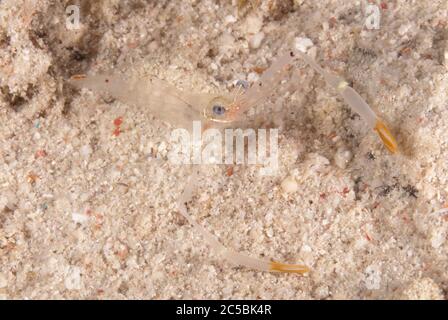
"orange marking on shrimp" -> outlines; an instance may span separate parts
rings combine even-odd
[[[302,274],[307,273],[311,270],[310,269],[304,265],[291,264],[287,264],[276,262],[271,262],[270,265],[270,271],[276,272],[293,273]]]
[[[381,139],[386,148],[392,153],[396,153],[398,149],[398,146],[396,141],[392,134],[383,121],[379,120],[377,120],[374,130],[375,130]]]

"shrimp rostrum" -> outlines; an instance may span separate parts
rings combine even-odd
[[[302,59],[326,80],[328,85],[341,95],[343,99],[365,122],[368,127],[376,131],[384,145],[392,154],[398,151],[397,144],[392,134],[385,124],[359,94],[343,79],[325,70],[309,56],[305,53],[296,49],[292,49],[277,58],[255,83],[234,95],[224,94],[193,93],[179,90],[165,81],[152,77],[143,78],[134,76],[125,76],[116,74],[84,75],[73,76],[69,81],[75,86],[88,88],[92,90],[105,92],[125,103],[147,109],[156,117],[173,125],[191,129],[192,121],[202,121],[206,123],[205,127],[212,127],[223,128],[233,126],[236,122],[241,121],[248,110],[262,102],[270,96],[292,66],[296,59]],[[221,243],[215,236],[196,221],[188,211],[188,204],[192,199],[197,183],[198,170],[195,169],[180,198],[178,205],[178,210],[199,233],[207,244],[223,258],[233,264],[263,271],[304,274],[309,272],[309,267],[298,264],[288,264],[255,258],[230,249]]]

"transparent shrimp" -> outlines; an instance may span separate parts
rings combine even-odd
[[[296,58],[301,57],[317,72],[324,77],[327,83],[338,91],[349,106],[365,120],[368,126],[376,130],[387,149],[393,153],[397,151],[397,143],[389,130],[384,123],[374,112],[361,96],[342,79],[322,69],[314,60],[304,53],[296,50],[292,50],[278,58],[273,63],[251,87],[244,91],[239,88],[233,97],[227,94],[211,94],[193,93],[179,90],[166,82],[152,77],[143,78],[132,76],[127,78],[116,74],[87,76],[83,75],[74,76],[70,79],[71,83],[78,87],[84,87],[97,91],[104,91],[126,103],[132,104],[149,110],[153,115],[174,125],[189,129],[193,120],[206,121],[205,128],[212,126],[230,126],[241,119],[243,114],[258,103],[269,97],[276,89]],[[198,171],[195,170],[178,203],[178,210],[201,235],[210,247],[231,263],[263,271],[305,274],[310,270],[304,265],[287,264],[257,259],[241,253],[228,249],[213,235],[203,227],[188,213],[187,204],[192,198],[192,194],[196,187]]]
[[[186,128],[191,128],[192,121],[197,120],[202,121],[212,125],[219,121],[210,121],[210,117],[204,112],[209,109],[216,115],[223,111],[221,106],[230,104],[232,100],[227,95],[197,94],[181,91],[164,81],[153,78],[124,77],[116,74],[109,74],[105,75],[74,75],[69,81],[78,88],[84,87],[96,91],[105,92],[124,102],[148,109],[153,115],[174,125]],[[306,266],[269,261],[254,258],[227,248],[213,235],[203,227],[188,213],[187,204],[192,198],[192,194],[196,187],[198,171],[194,171],[193,175],[185,188],[178,204],[178,210],[203,237],[206,243],[222,257],[233,264],[263,271],[304,274],[310,270]]]

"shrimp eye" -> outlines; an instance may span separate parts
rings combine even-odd
[[[213,105],[212,109],[214,114],[217,115],[223,115],[226,111],[225,107],[224,107],[221,105],[215,104],[217,105]]]
[[[205,107],[203,111],[204,117],[211,121],[220,122],[229,122],[228,115],[229,107],[232,102],[228,97],[219,96],[212,99]]]

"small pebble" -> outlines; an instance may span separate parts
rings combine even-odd
[[[81,269],[78,267],[71,267],[65,278],[64,282],[65,286],[68,290],[77,290],[81,289],[81,281],[82,283],[81,274]]]
[[[364,272],[365,280],[364,278],[365,285],[368,290],[376,290],[380,289],[381,285],[381,275],[382,275],[380,266],[372,264],[367,267]]]
[[[237,20],[233,15],[229,15],[225,17],[224,22],[226,25],[235,23]]]
[[[259,80],[259,75],[257,73],[253,72],[252,72],[248,74],[248,82],[253,83]]]
[[[39,132],[35,132],[33,136],[34,140],[36,140],[36,141],[40,139],[41,137],[41,136]]]
[[[250,37],[249,42],[249,47],[252,49],[258,49],[261,45],[261,44],[264,39],[265,35],[263,32],[260,32]]]
[[[281,186],[284,192],[287,193],[293,193],[297,191],[298,189],[298,184],[296,180],[293,177],[289,176],[282,181]]]
[[[337,166],[342,169],[345,169],[347,165],[352,159],[353,155],[351,151],[348,149],[344,147],[340,147],[336,152],[334,159]]]
[[[314,292],[314,295],[319,299],[323,299],[327,298],[330,294],[330,291],[328,286],[324,285],[317,287]]]
[[[210,68],[215,71],[218,70],[218,67],[216,63],[212,62],[211,64],[210,62]]]
[[[304,252],[312,252],[312,250],[310,246],[305,244],[303,244],[301,250]]]
[[[300,51],[305,52],[307,52],[308,48],[313,46],[314,45],[312,41],[308,38],[298,37],[296,38],[295,39],[295,48]]]
[[[77,223],[81,224],[88,221],[89,220],[89,216],[75,212],[73,212],[72,215],[72,220],[76,223]]]
[[[432,232],[430,240],[431,242],[431,246],[435,249],[437,249],[442,246],[446,239],[447,233],[446,231],[436,229],[432,231]]]

